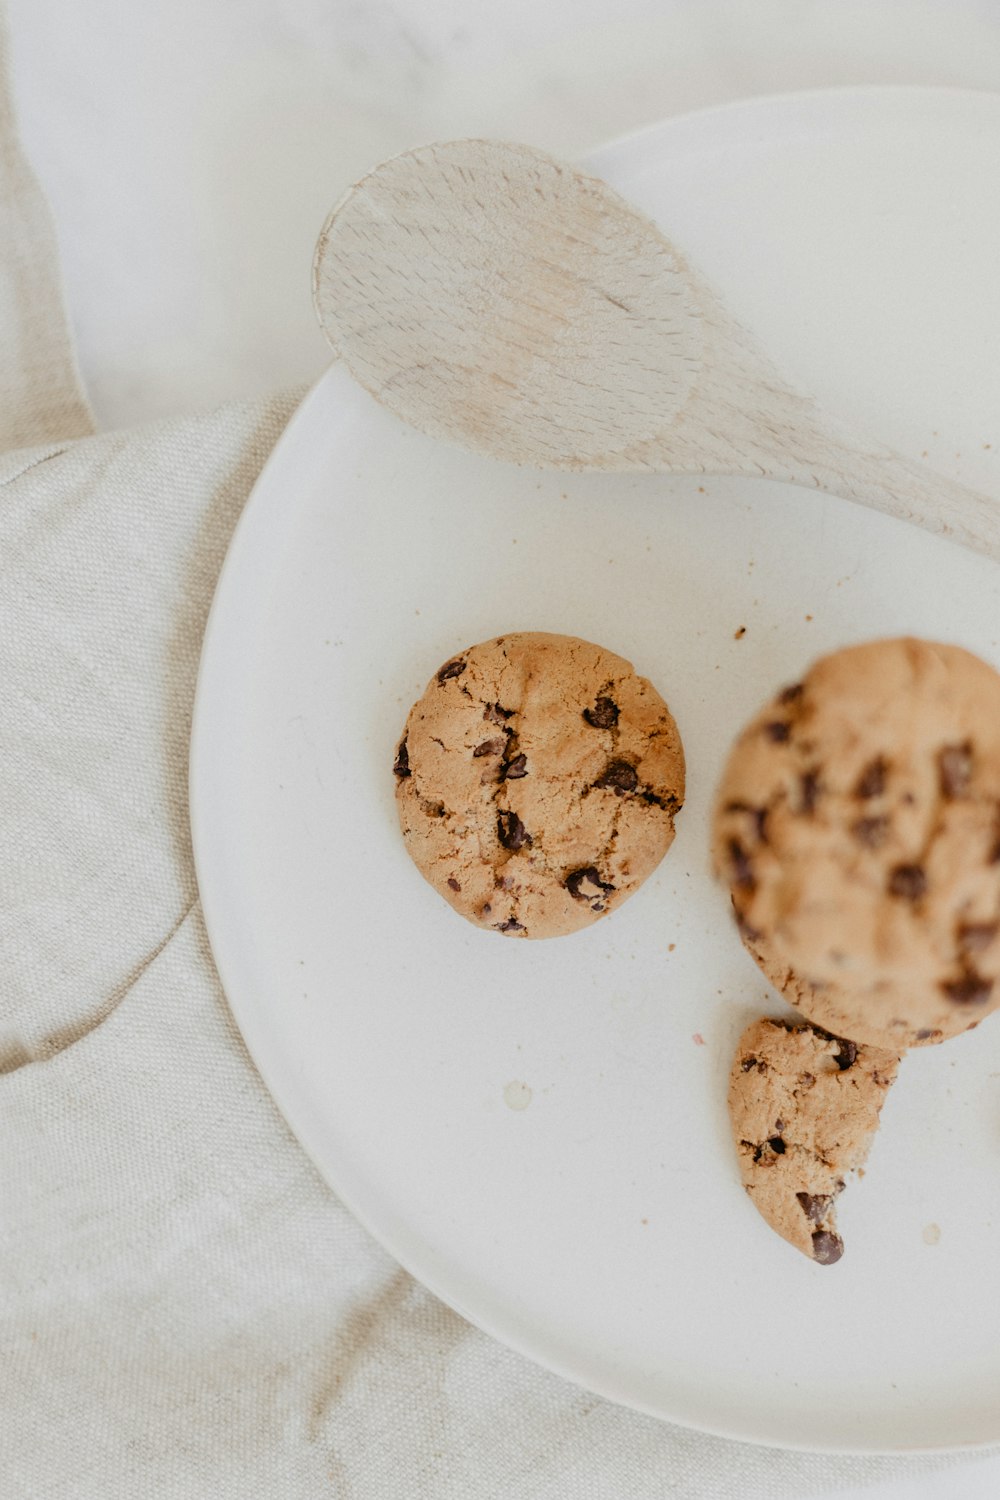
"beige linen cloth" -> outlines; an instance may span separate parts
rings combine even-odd
[[[571,1500],[808,1496],[925,1469],[925,1463],[781,1453],[708,1438],[610,1405],[548,1374],[474,1330],[401,1271],[327,1190],[285,1126],[249,1061],[219,988],[201,921],[187,825],[185,758],[202,629],[233,525],[300,392],[128,432],[94,436],[74,367],[48,210],[21,152],[0,79],[0,934],[0,1495],[91,1500],[395,1497],[567,1497]]]

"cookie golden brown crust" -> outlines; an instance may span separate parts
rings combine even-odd
[[[397,802],[401,828],[411,856],[425,878],[469,921],[512,937],[538,938],[562,935],[584,927],[619,906],[654,870],[673,841],[675,816],[684,798],[684,758],[677,727],[662,697],[622,658],[576,637],[515,632],[469,648],[442,665],[409,715],[396,754]]]
[[[782,691],[746,728],[731,753],[718,794],[713,827],[716,870],[727,880],[744,942],[766,974],[806,1016],[832,1032],[893,1051],[940,1041],[974,1026],[1000,1004],[1000,675],[961,648],[900,638],[849,648],[817,661],[802,681]]]
[[[866,1161],[887,1091],[897,1075],[900,1058],[892,1053],[836,1038],[806,1023],[786,1023],[765,1018],[752,1023],[740,1038],[731,1072],[728,1101],[743,1183],[757,1210],[778,1234],[810,1258],[826,1265],[840,1259],[844,1247],[836,1226],[835,1203],[848,1175]]]

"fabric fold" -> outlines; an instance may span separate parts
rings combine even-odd
[[[200,416],[85,440],[55,451],[6,456],[14,477],[5,483],[0,462],[0,666],[7,708],[0,718],[0,819],[6,845],[0,867],[0,934],[5,982],[0,991],[0,1071],[49,1056],[98,1021],[196,895],[187,814],[187,748],[202,635],[216,580],[234,526],[260,468],[298,401],[296,391]]]

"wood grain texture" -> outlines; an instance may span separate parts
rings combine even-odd
[[[364,387],[403,420],[429,434],[508,461],[560,469],[646,470],[692,474],[740,474],[788,481],[842,495],[947,536],[1000,559],[1000,503],[923,469],[880,445],[837,430],[808,397],[793,390],[711,289],[653,224],[601,182],[526,146],[467,139],[420,148],[383,163],[346,194],[323,227],[314,262],[314,302],[325,336]]]

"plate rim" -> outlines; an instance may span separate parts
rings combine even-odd
[[[584,1382],[572,1366],[530,1347],[526,1340],[500,1326],[487,1314],[472,1312],[432,1270],[414,1265],[412,1256],[399,1250],[390,1231],[377,1228],[352,1195],[334,1180],[336,1173],[311,1149],[309,1127],[301,1128],[302,1114],[280,1080],[250,1014],[243,1014],[233,996],[240,988],[226,979],[235,973],[216,899],[217,882],[203,876],[211,867],[208,800],[202,781],[209,779],[205,744],[213,734],[210,680],[222,633],[222,614],[257,510],[315,408],[320,406],[341,365],[335,357],[299,402],[257,476],[232,533],[216,583],[203,634],[193,702],[188,761],[189,820],[198,890],[207,937],[227,1006],[253,1064],[278,1111],[328,1188],[379,1245],[414,1279],[473,1326],[530,1361],[576,1386],[624,1408],[709,1436],[782,1451],[848,1456],[975,1455],[1000,1442],[1000,1425],[995,1437],[947,1443],[892,1445],[865,1442],[833,1441],[819,1445],[670,1414],[656,1405],[621,1393],[610,1383],[589,1375]],[[808,105],[864,99],[936,103],[957,99],[994,109],[1000,127],[1000,91],[940,85],[873,84],[807,89],[747,96],[669,116],[590,148],[579,165],[595,172],[617,152],[653,147],[658,137],[691,123],[739,114],[758,114]]]

